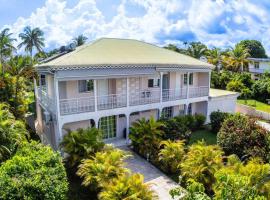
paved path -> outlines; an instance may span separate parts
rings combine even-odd
[[[177,187],[178,185],[163,173],[151,164],[144,159],[139,156],[135,153],[131,151],[128,147],[124,146],[120,148],[126,151],[129,151],[133,156],[126,160],[127,164],[127,166],[132,172],[136,173],[140,173],[144,175],[145,181],[145,182],[150,183],[152,188],[157,194],[160,200],[172,200],[171,196],[169,195],[169,191],[173,188]]]
[[[270,124],[266,122],[261,121],[257,121],[258,124],[262,127],[269,131],[270,131]]]

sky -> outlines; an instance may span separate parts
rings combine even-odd
[[[83,34],[88,37],[88,41],[92,41],[101,37],[126,38],[136,39],[162,46],[171,43],[182,46],[183,42],[200,41],[206,44],[210,47],[216,46],[222,48],[233,46],[242,39],[255,39],[261,41],[270,56],[270,14],[270,0],[0,0],[0,30],[7,27],[10,28],[15,38],[21,32],[25,26],[38,27],[42,29],[45,33],[46,45],[45,49],[49,50],[60,46],[69,44],[73,38],[80,34]]]

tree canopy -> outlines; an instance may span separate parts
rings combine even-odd
[[[254,58],[267,58],[267,56],[264,48],[261,42],[256,40],[243,40],[239,42],[236,46],[241,46],[243,48],[248,49],[250,56]]]

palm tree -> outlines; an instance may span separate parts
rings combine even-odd
[[[30,53],[31,59],[33,56],[33,51],[35,47],[38,52],[42,52],[42,48],[45,46],[44,41],[44,35],[43,31],[39,28],[38,27],[33,29],[32,30],[30,26],[28,26],[24,28],[23,33],[20,33],[19,36],[20,37],[22,41],[18,46],[18,48],[22,48],[20,47],[25,46],[25,51]]]
[[[76,45],[76,46],[80,46],[84,44],[86,43],[84,42],[86,42],[88,38],[82,34],[78,36],[73,39],[73,40]]]
[[[128,175],[122,176],[117,179],[114,179],[111,183],[107,184],[106,185],[104,189],[99,195],[99,199],[102,200],[119,200],[126,199],[126,200],[130,199],[151,200],[157,199],[157,197],[150,187],[152,185],[145,183],[144,182],[144,177],[140,174],[134,174],[130,176]]]
[[[3,29],[0,33],[0,66],[2,69],[2,75],[4,72],[4,66],[2,66],[4,62],[4,58],[8,56],[10,56],[11,52],[16,49],[13,45],[12,43],[17,40],[13,38],[11,38],[12,34],[13,33],[9,33],[9,30],[11,29],[5,28],[7,29]]]
[[[222,60],[222,53],[219,48],[216,48],[216,47],[212,49],[207,51],[206,54],[206,56],[208,63],[212,64],[216,66],[216,69],[218,69],[220,64]]]
[[[195,58],[200,59],[203,55],[204,57],[206,50],[207,52],[207,48],[206,45],[205,45],[200,42],[191,42],[189,45],[189,46],[187,50],[187,55],[188,55]]]
[[[178,166],[179,164],[182,160],[184,156],[185,152],[184,147],[185,149],[185,144],[184,140],[181,140],[174,142],[170,140],[165,140],[160,143],[160,147],[162,148],[159,153],[159,160],[163,162],[170,173],[174,173],[178,172]]]
[[[237,46],[226,54],[223,58],[224,63],[226,68],[230,70],[236,71],[243,71],[245,66],[247,66],[248,62],[249,62],[247,59],[250,55],[247,49],[245,49],[240,46]]]
[[[103,188],[103,187],[114,179],[124,175],[129,171],[128,169],[124,167],[124,160],[130,156],[123,151],[119,149],[110,149],[106,151],[97,152],[94,156],[92,156],[87,159],[82,160],[82,162],[78,167],[77,175],[79,175],[83,180],[82,185],[86,186],[90,186],[96,188]]]
[[[148,121],[144,118],[138,120],[138,121],[134,122],[130,129],[130,133],[129,136],[135,149],[136,150],[143,155],[148,157],[155,153],[154,150],[159,147],[159,144],[164,133],[165,132],[161,129],[164,125],[164,123],[159,121],[156,121],[152,116]]]
[[[68,134],[65,135],[60,145],[61,149],[68,154],[67,158],[69,162],[68,162],[71,166],[72,167],[78,164],[80,161],[88,156],[94,155],[94,153],[101,150],[104,146],[104,144],[102,140],[102,131],[96,128],[88,128],[86,129],[79,129],[75,131],[68,131]]]

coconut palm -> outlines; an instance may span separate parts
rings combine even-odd
[[[188,49],[187,50],[187,55],[188,55],[192,57],[199,59],[203,56],[204,56],[207,50],[207,49],[206,45],[205,45],[200,42],[191,42],[189,45]]]
[[[163,141],[160,143],[160,147],[162,148],[159,153],[159,160],[163,162],[170,173],[174,173],[178,172],[178,166],[182,160],[184,156],[185,152],[184,147],[185,149],[185,142],[182,140],[176,141],[174,142],[170,140],[165,140],[167,141]]]
[[[83,180],[82,185],[87,186],[94,188],[102,188],[111,181],[115,178],[118,178],[130,171],[124,167],[124,161],[129,155],[127,154],[123,151],[119,149],[110,149],[110,150],[98,152],[93,156],[92,156],[87,159],[82,160],[82,163],[79,165],[77,173]]]
[[[161,129],[164,125],[163,122],[157,121],[152,116],[148,121],[144,118],[138,120],[138,121],[134,122],[130,129],[130,131],[129,138],[130,138],[135,149],[145,156],[148,154],[150,157],[154,152],[155,148],[158,148],[163,134],[164,134],[163,130]]]
[[[0,33],[0,66],[2,69],[2,75],[4,72],[4,68],[3,63],[4,65],[4,59],[8,56],[10,56],[13,50],[17,50],[16,49],[13,45],[13,42],[17,40],[11,37],[13,33],[9,33],[10,29],[6,28],[7,29],[3,29]]]
[[[219,48],[216,48],[216,47],[212,49],[207,51],[206,54],[206,56],[208,63],[212,64],[216,66],[216,68],[218,68],[220,63],[221,63],[222,59],[222,53]]]
[[[19,36],[20,37],[22,41],[18,46],[18,48],[25,46],[25,51],[30,53],[31,59],[33,56],[33,51],[35,48],[38,52],[42,52],[42,48],[45,46],[44,41],[44,35],[43,31],[39,28],[38,27],[33,29],[29,26],[28,26],[24,28],[23,33],[20,33]]]
[[[233,49],[230,50],[232,51],[227,52],[227,56],[226,54],[223,58],[224,63],[226,68],[233,71],[243,71],[245,66],[247,66],[248,62],[249,62],[247,59],[250,55],[247,49],[245,49],[241,46],[237,46]]]
[[[78,36],[73,39],[73,40],[76,45],[76,46],[80,46],[84,44],[86,43],[84,42],[86,42],[88,38],[82,34]]]
[[[150,184],[144,183],[144,177],[140,174],[134,174],[130,176],[126,175],[114,180],[109,184],[106,185],[104,189],[99,195],[99,199],[102,200],[117,200],[130,199],[151,200],[157,199],[157,197],[150,187]]]
[[[72,131],[68,130],[68,133],[64,136],[63,140],[60,145],[60,147],[64,152],[68,154],[67,160],[69,161],[68,163],[72,166],[74,166],[80,162],[80,161],[88,156],[94,155],[94,153],[101,150],[104,146],[104,144],[102,140],[102,131],[96,128],[89,128],[85,129],[79,129],[75,131]]]

